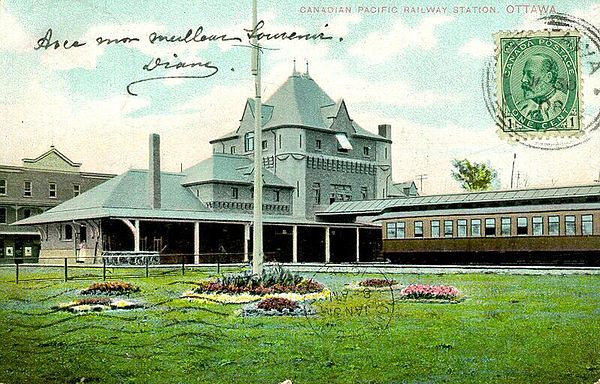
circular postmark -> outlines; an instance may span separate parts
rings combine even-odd
[[[552,30],[534,31],[504,32],[496,34],[496,57],[488,60],[483,70],[482,89],[487,110],[494,119],[500,136],[533,148],[542,149],[566,149],[588,141],[591,135],[600,125],[600,110],[589,103],[584,117],[584,104],[588,103],[590,97],[599,96],[600,90],[583,91],[585,80],[600,75],[600,31],[593,25],[580,18],[564,14],[554,14],[539,18]]]
[[[325,300],[312,302],[312,306],[316,311],[316,315],[307,314],[306,319],[307,326],[318,336],[326,338],[341,338],[356,337],[361,339],[378,337],[388,329],[394,317],[395,303],[394,281],[381,271],[372,267],[339,267],[323,266],[310,277],[315,280],[325,284],[331,291],[330,297]],[[381,286],[377,287],[360,286],[360,281],[377,279]]]

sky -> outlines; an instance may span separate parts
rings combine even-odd
[[[250,51],[244,28],[251,28],[251,1],[162,1],[126,2],[66,1],[0,0],[0,164],[21,164],[21,159],[37,157],[53,145],[86,171],[120,173],[130,168],[147,168],[148,134],[160,133],[163,170],[180,171],[212,155],[209,141],[237,128],[247,98],[254,96],[254,81],[250,71]],[[417,175],[428,175],[422,182],[423,194],[459,192],[461,187],[451,176],[453,158],[490,163],[498,172],[497,188],[510,188],[513,157],[516,153],[513,185],[522,188],[591,184],[600,179],[600,133],[591,131],[577,140],[556,138],[525,145],[498,134],[494,120],[487,110],[481,84],[485,68],[495,62],[495,33],[502,31],[537,30],[545,28],[536,7],[522,8],[519,2],[397,1],[258,1],[258,19],[264,21],[263,32],[324,33],[330,41],[264,41],[262,93],[267,99],[292,72],[294,58],[299,71],[305,72],[307,60],[310,75],[334,100],[345,99],[351,118],[370,132],[377,132],[377,124],[392,124],[394,181],[418,180]],[[600,52],[583,47],[589,40],[584,36],[582,54],[584,122],[589,121],[600,112],[600,70],[592,74],[591,62],[600,62]],[[565,14],[578,16],[600,28],[600,1],[560,1],[535,3]],[[158,58],[163,62],[209,63],[219,71],[207,78],[153,80],[131,86],[136,96],[127,93],[128,83],[155,76],[204,75],[213,72],[205,67],[148,70],[143,69]],[[150,42],[151,33],[180,36],[200,27],[206,35],[224,35],[241,40],[180,43]],[[50,28],[61,48],[34,49]],[[112,39],[138,38],[128,43],[97,44],[97,37]],[[75,40],[86,45],[64,49],[64,40],[70,47]]]

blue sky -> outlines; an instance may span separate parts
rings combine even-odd
[[[210,156],[209,140],[236,128],[247,97],[253,96],[253,85],[249,70],[249,49],[228,43],[150,44],[147,36],[154,31],[168,35],[181,35],[191,28],[204,27],[205,32],[242,37],[251,20],[251,1],[223,2],[210,0],[195,3],[180,1],[119,2],[63,1],[49,3],[34,1],[0,1],[0,59],[2,86],[0,93],[1,163],[19,164],[21,158],[38,156],[52,144],[75,161],[82,162],[85,170],[119,173],[131,167],[146,167],[147,135],[152,132],[161,133],[163,164],[167,170],[178,170]],[[501,187],[509,187],[512,156],[516,153],[520,187],[585,184],[599,178],[600,164],[599,135],[589,135],[589,141],[567,150],[539,150],[500,138],[484,103],[480,84],[483,68],[494,57],[494,32],[543,28],[538,12],[515,11],[515,2],[495,2],[496,13],[454,13],[454,6],[482,7],[487,3],[466,4],[453,1],[397,1],[398,13],[359,13],[358,6],[380,7],[391,5],[384,2],[259,1],[259,19],[265,20],[265,32],[325,32],[335,39],[318,43],[298,42],[271,42],[263,58],[263,91],[268,98],[291,72],[294,57],[301,71],[308,59],[310,74],[333,99],[345,98],[351,117],[368,130],[375,131],[378,123],[393,124],[394,178],[398,181],[411,180],[418,174],[427,174],[424,193],[454,192],[460,187],[450,176],[450,160],[466,157],[476,161],[488,161],[499,170]],[[142,67],[155,57],[168,60],[175,54],[186,62],[211,61],[220,71],[208,79],[155,81],[137,85],[137,98],[126,93],[126,84],[155,74],[143,72]],[[559,1],[539,3],[600,25],[600,3],[589,1]],[[584,98],[585,116],[594,116],[600,108],[600,97],[592,91],[600,86],[600,71],[585,78]],[[86,42],[86,46],[67,50],[33,50],[36,43],[52,27],[55,39]],[[97,37],[138,37],[140,42],[99,48],[93,40]],[[308,7],[352,7],[352,13],[306,13]],[[447,8],[443,13],[405,13],[405,7],[428,6]],[[196,74],[195,69],[160,71],[157,75]],[[584,74],[591,71],[584,63]]]

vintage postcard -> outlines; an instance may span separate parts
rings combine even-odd
[[[0,0],[0,341],[0,383],[600,383],[600,209],[600,0],[461,2],[457,0],[225,1],[66,1]]]

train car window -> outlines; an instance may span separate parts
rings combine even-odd
[[[453,221],[451,220],[445,220],[444,223],[444,237],[452,237],[453,235]]]
[[[548,221],[548,231],[549,235],[556,236],[558,236],[560,231],[559,220],[559,216],[549,216]]]
[[[543,235],[543,218],[538,216],[539,217],[533,217],[532,219],[533,231],[533,235],[535,236],[539,236]]]
[[[583,215],[581,216],[582,220],[582,235],[592,235],[593,233],[593,217],[590,213],[589,215]]]
[[[457,219],[457,236],[460,237],[466,237],[467,235],[467,220],[463,219],[459,219],[458,221]]]
[[[423,236],[423,222],[421,221],[415,221],[414,224],[414,237],[417,238],[422,238]]]
[[[567,236],[572,236],[576,235],[576,220],[574,215],[569,215],[565,216],[565,232]]]
[[[504,236],[510,236],[511,234],[511,218],[502,218],[501,221],[501,235]]]
[[[495,236],[496,234],[496,220],[493,218],[486,218],[485,221],[485,236]]]
[[[528,218],[526,217],[519,217],[517,220],[517,235],[527,235],[529,234],[528,225]]]
[[[440,237],[440,221],[438,220],[432,220],[431,223],[431,237]]]
[[[480,237],[481,235],[481,220],[479,219],[472,219],[471,222],[471,236],[474,237]]]
[[[396,225],[396,238],[405,238],[405,222],[397,222]]]
[[[387,237],[388,239],[392,239],[396,238],[396,223],[394,222],[390,222],[386,224],[387,233]]]

